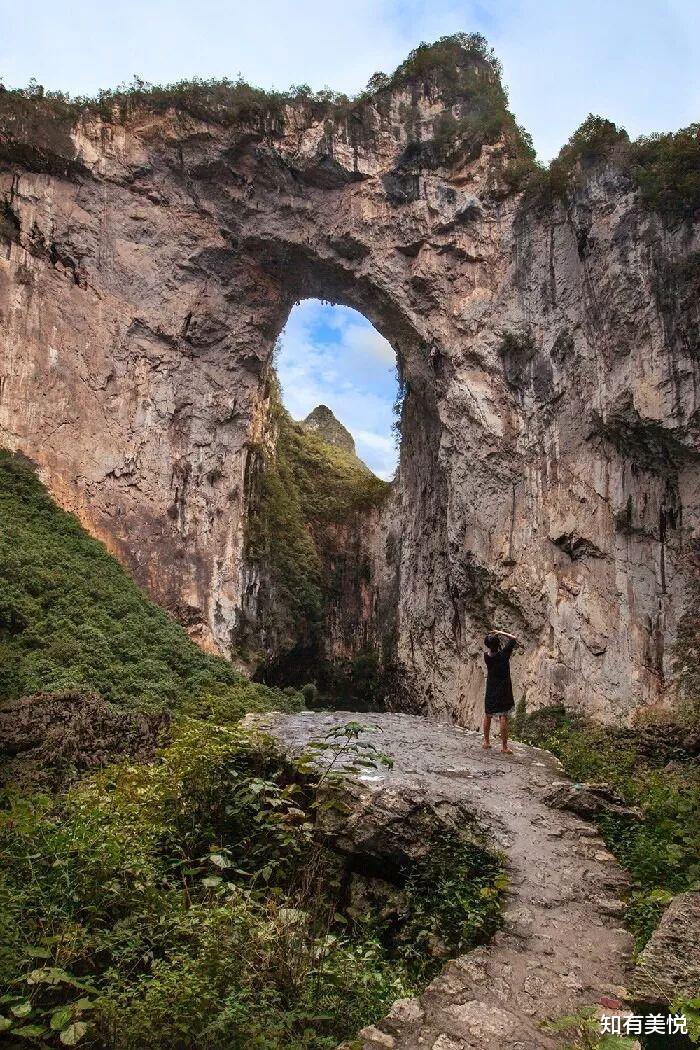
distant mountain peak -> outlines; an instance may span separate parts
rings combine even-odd
[[[343,424],[339,422],[330,408],[323,404],[319,404],[302,422],[302,426],[317,433],[326,443],[356,455],[354,439],[351,434]]]

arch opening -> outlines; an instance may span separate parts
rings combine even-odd
[[[259,455],[254,458],[248,492],[249,543],[247,553],[250,574],[242,623],[261,644],[264,654],[253,677],[259,681],[282,686],[308,686],[307,703],[380,710],[386,702],[393,665],[392,634],[395,610],[378,578],[385,576],[385,524],[391,513],[392,484],[398,468],[403,385],[400,378],[400,359],[389,341],[356,308],[307,297],[294,304],[276,342],[266,385],[268,432]]]
[[[294,306],[278,340],[274,361],[283,404],[294,420],[315,427],[326,440],[352,449],[363,463],[385,482],[393,479],[398,463],[400,388],[396,353],[388,340],[358,311],[352,308],[309,298]],[[344,432],[349,433],[353,446],[345,439]]]

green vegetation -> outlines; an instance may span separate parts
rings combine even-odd
[[[412,993],[439,968],[442,956],[483,941],[499,924],[503,868],[474,829],[440,844],[426,860],[394,872],[390,909],[368,900],[359,910],[348,907],[349,870],[343,857],[322,844],[316,829],[325,812],[345,805],[334,790],[343,778],[304,759],[296,767],[278,753],[269,739],[236,724],[245,711],[300,706],[299,692],[273,690],[247,682],[223,661],[200,652],[171,618],[148,601],[101,545],[87,536],[73,517],[58,510],[21,457],[0,455],[1,702],[35,689],[91,688],[127,712],[171,710],[169,738],[148,763],[124,758],[56,795],[7,785],[0,795],[0,1036],[7,1048],[78,1046],[118,1050],[244,1047],[248,1050],[329,1050],[383,1013],[393,999]],[[352,724],[321,744],[344,769],[360,769],[385,757],[357,739],[363,726]],[[104,700],[53,691],[31,698],[49,714],[70,703],[82,712],[81,731],[91,736],[91,710],[109,727]],[[332,519],[339,494],[331,488],[306,492],[317,521]],[[311,441],[302,460],[311,471],[317,442]]]
[[[689,729],[681,725],[656,724],[645,729],[628,729],[599,725],[558,707],[527,714],[520,711],[516,723],[516,734],[521,740],[552,751],[561,761],[566,771],[574,780],[610,783],[616,788],[628,804],[639,807],[644,815],[642,821],[603,815],[598,823],[609,847],[632,877],[633,891],[628,902],[627,921],[635,937],[637,950],[641,949],[655,927],[664,908],[674,894],[695,887],[700,879],[700,769],[681,744]]]
[[[441,38],[432,44],[422,44],[412,51],[391,77],[385,78],[384,87],[394,90],[401,88],[417,80],[432,84],[440,96],[444,109],[434,122],[432,138],[410,144],[403,166],[420,161],[426,167],[432,162],[447,163],[459,157],[477,158],[484,144],[494,143],[501,138],[506,144],[511,166],[523,157],[530,163],[534,162],[535,153],[530,136],[518,125],[508,107],[508,95],[502,84],[502,67],[482,35],[459,33]],[[379,73],[370,83],[375,89],[381,85]]]
[[[687,589],[685,610],[680,619],[673,651],[674,667],[679,693],[678,707],[680,715],[684,722],[698,730],[700,724],[700,578],[697,572],[699,555],[695,552],[695,572]]]
[[[149,601],[100,542],[89,537],[72,515],[58,510],[26,462],[0,449],[0,701],[34,693],[73,690],[92,690],[114,704],[146,710],[197,710],[207,697],[218,697],[220,703],[240,712],[277,706],[281,695],[251,684],[226,661],[203,652],[169,614]]]
[[[690,220],[694,218],[700,209],[700,124],[695,123],[674,133],[658,134],[638,139],[633,145],[631,153],[632,176],[639,187],[642,201],[648,207],[657,211],[670,221]]]
[[[432,854],[429,861],[399,874],[399,909],[390,922],[368,904],[358,916],[344,913],[345,867],[339,856],[317,844],[313,830],[322,807],[338,805],[320,787],[282,760],[267,741],[238,729],[187,718],[178,723],[172,741],[153,764],[114,766],[74,787],[64,798],[10,795],[0,816],[0,956],[0,1023],[12,1047],[32,1037],[46,1046],[74,1045],[115,1048],[244,1047],[249,1050],[328,1050],[385,1011],[392,999],[411,993],[440,967],[439,957],[422,950],[430,942],[454,951],[477,944],[497,928],[503,877],[499,860],[474,839],[459,835]],[[337,751],[362,766],[368,761],[350,726],[348,747],[341,740]]]
[[[132,83],[100,92],[96,98],[74,97],[58,91],[46,91],[37,83],[0,93],[0,126],[4,132],[0,158],[41,171],[70,171],[75,165],[75,149],[69,133],[73,123],[85,115],[127,122],[143,111],[160,113],[173,109],[191,117],[229,127],[237,126],[268,139],[282,133],[285,105],[305,104],[317,120],[325,120],[331,133],[335,127],[345,125],[352,139],[373,134],[363,118],[368,102],[384,110],[388,93],[419,82],[440,96],[444,110],[435,118],[432,137],[421,139],[415,103],[403,114],[409,129],[409,143],[398,169],[403,170],[447,164],[458,158],[478,156],[484,144],[502,141],[506,149],[498,162],[503,182],[512,191],[528,190],[537,200],[566,197],[592,165],[611,157],[639,188],[642,203],[672,223],[692,219],[700,208],[700,124],[693,124],[674,133],[655,134],[630,142],[626,131],[603,117],[590,114],[547,168],[538,164],[530,136],[514,120],[501,79],[502,67],[482,35],[458,33],[415,48],[393,74],[375,73],[364,90],[355,99],[326,89],[314,91],[306,84],[292,86],[286,91],[265,91],[240,79],[195,79],[157,86],[135,78]]]
[[[546,1022],[542,1026],[544,1031],[559,1038],[566,1037],[567,1042],[563,1044],[564,1050],[636,1050],[640,1045],[637,1039],[609,1034],[601,1035],[600,1030],[599,1008],[591,1006],[581,1008],[573,1014],[565,1015]]]
[[[700,209],[700,124],[693,124],[674,133],[655,134],[630,141],[626,131],[603,117],[589,114],[547,169],[525,159],[518,162],[504,173],[514,189],[526,188],[537,196],[565,198],[585,178],[587,170],[603,161],[612,161],[638,188],[642,205],[657,212],[670,224],[693,219]]]
[[[347,96],[327,90],[314,92],[306,85],[294,85],[287,91],[267,91],[253,86],[242,80],[193,78],[164,85],[150,84],[135,76],[131,83],[100,91],[96,97],[72,96],[60,91],[47,91],[32,81],[27,88],[4,91],[0,97],[0,113],[23,117],[33,116],[72,122],[84,115],[99,116],[106,120],[128,121],[140,111],[161,113],[173,108],[195,118],[227,126],[236,124],[251,125],[270,132],[275,129],[275,121],[281,119],[284,106],[293,102],[304,101],[322,113],[330,107],[348,103]]]
[[[266,631],[273,630],[284,648],[297,647],[317,655],[325,634],[325,620],[330,604],[339,597],[339,586],[359,587],[365,571],[363,565],[347,564],[346,540],[352,531],[359,532],[359,521],[385,500],[390,485],[376,477],[352,452],[326,443],[317,433],[293,422],[282,405],[276,387],[272,390],[272,422],[277,435],[273,454],[260,451],[262,471],[259,502],[250,507],[246,549],[247,560],[269,575],[271,594],[266,606]],[[351,569],[354,578],[346,580]]]
[[[507,106],[507,95],[501,83],[501,67],[482,35],[464,33],[444,37],[432,44],[420,44],[391,76],[379,72],[371,78],[366,89],[354,98],[325,89],[313,92],[308,85],[294,85],[286,91],[268,91],[252,86],[241,79],[194,79],[156,86],[135,77],[132,83],[100,92],[96,98],[72,97],[60,91],[46,91],[33,80],[27,88],[7,90],[0,94],[0,124],[7,135],[0,147],[0,158],[42,171],[69,170],[75,162],[75,150],[69,134],[71,125],[84,116],[97,116],[108,121],[128,122],[144,111],[160,113],[173,109],[194,118],[228,127],[238,126],[266,138],[273,138],[283,130],[284,108],[290,104],[305,104],[316,119],[329,121],[331,130],[352,120],[347,133],[354,138],[373,132],[365,126],[364,115],[367,102],[376,102],[381,111],[388,92],[418,81],[432,86],[444,100],[444,112],[436,119],[433,138],[421,144],[417,133],[413,138],[421,151],[427,145],[434,162],[448,162],[456,156],[478,156],[483,144],[504,137],[514,157],[535,158],[531,140],[515,121]]]
[[[552,192],[560,196],[565,196],[573,177],[603,157],[607,157],[616,146],[629,141],[627,133],[612,122],[604,118],[590,114],[573,134],[549,167],[549,183]]]

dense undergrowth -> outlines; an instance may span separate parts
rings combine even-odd
[[[499,858],[460,834],[440,844],[429,859],[404,872],[399,915],[387,920],[369,907],[351,919],[343,910],[347,876],[341,857],[315,843],[315,822],[322,803],[314,785],[276,754],[269,741],[233,726],[215,726],[188,718],[178,724],[173,740],[154,764],[114,766],[75,787],[64,797],[11,796],[0,816],[0,981],[8,991],[0,1001],[1,1023],[21,1046],[25,1037],[49,1046],[79,1040],[81,1045],[120,1048],[240,1048],[244,1050],[329,1050],[432,975],[442,960],[425,949],[430,938],[454,952],[482,940],[497,928],[502,880]]]
[[[381,1015],[393,999],[417,990],[440,967],[444,952],[455,953],[489,937],[499,925],[502,866],[476,833],[447,835],[424,860],[394,871],[388,901],[351,908],[349,863],[317,834],[325,808],[344,804],[329,789],[328,771],[314,772],[308,760],[295,766],[277,752],[269,739],[238,724],[245,711],[300,706],[301,696],[248,683],[222,660],[204,655],[169,617],[150,603],[99,543],[88,538],[74,518],[55,507],[25,462],[6,453],[0,454],[0,704],[41,687],[40,704],[82,703],[83,696],[55,690],[91,690],[128,712],[169,710],[168,738],[148,763],[126,758],[78,781],[65,793],[42,793],[10,784],[0,794],[0,1042],[9,1048],[79,1046],[119,1050],[143,1049],[329,1050]],[[347,752],[350,766],[383,759],[357,742],[357,725],[335,737],[335,756]]]
[[[551,751],[560,759],[567,774],[577,781],[604,782],[613,785],[629,805],[639,807],[643,815],[642,821],[607,815],[599,819],[601,831],[610,849],[631,875],[632,887],[627,910],[627,922],[634,936],[637,952],[644,946],[673,895],[700,885],[700,767],[682,746],[683,734],[690,730],[677,726],[652,725],[647,728],[626,729],[598,724],[560,708],[550,708],[527,715],[521,713],[516,721],[516,735],[523,741]]]
[[[34,693],[82,689],[92,690],[114,704],[146,710],[192,708],[211,695],[223,697],[224,702],[243,711],[276,706],[280,696],[250,683],[227,662],[203,652],[170,615],[148,600],[106,548],[83,530],[75,518],[56,507],[26,462],[0,449],[0,700]]]

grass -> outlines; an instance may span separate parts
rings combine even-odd
[[[632,890],[628,904],[627,922],[635,938],[636,951],[641,950],[673,895],[698,886],[700,879],[700,768],[679,743],[685,730],[654,725],[644,729],[626,729],[600,725],[558,707],[518,716],[515,734],[524,742],[548,749],[560,759],[567,774],[577,781],[596,781],[612,784],[629,805],[640,807],[643,813],[642,821],[608,816],[601,817],[599,823],[605,842],[632,878]]]
[[[147,599],[103,545],[85,532],[74,516],[56,507],[30,467],[23,459],[0,450],[0,701],[38,692],[91,690],[118,706],[149,710],[190,708],[212,694],[223,698],[241,710],[274,705],[276,695],[250,683],[226,661],[203,652],[169,614]]]

